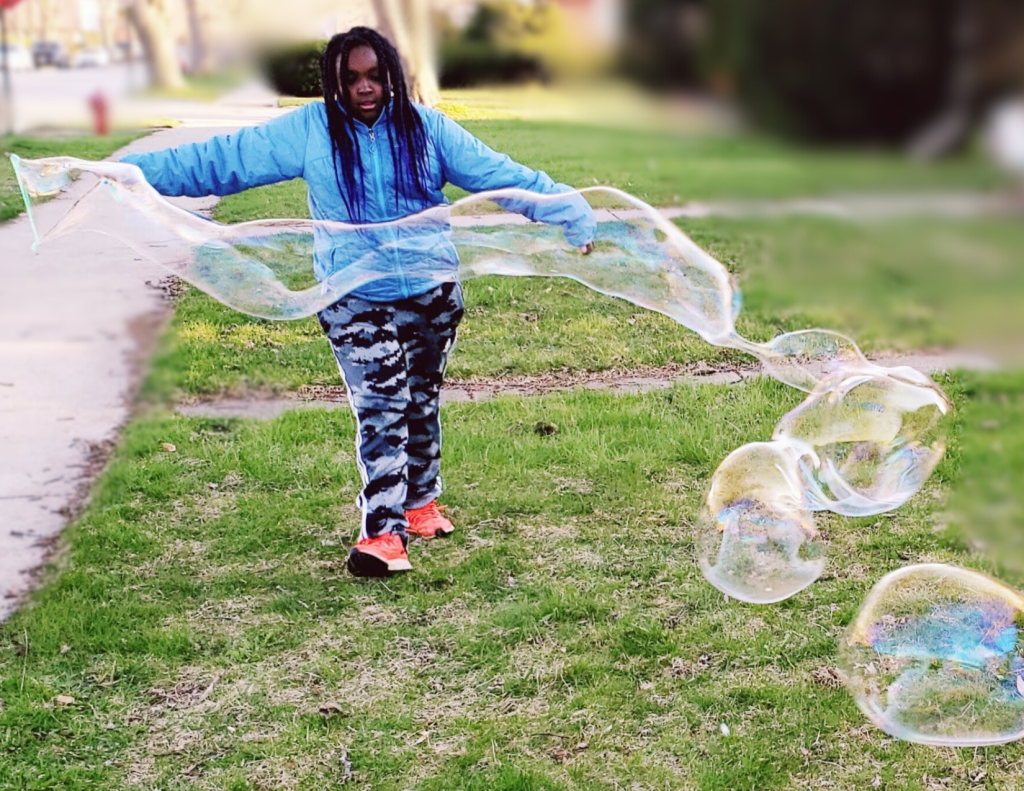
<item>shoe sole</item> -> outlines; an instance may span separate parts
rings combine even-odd
[[[389,577],[398,572],[410,571],[412,567],[408,559],[398,558],[390,561],[386,561],[370,553],[351,551],[347,561],[347,569],[356,577],[375,577],[380,578]]]
[[[430,539],[438,537],[442,538],[446,538],[450,536],[454,533],[454,525],[451,529],[447,530],[440,529],[429,535],[417,532],[411,530],[407,530],[409,535],[414,535],[420,538],[426,539]]]

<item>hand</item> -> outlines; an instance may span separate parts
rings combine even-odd
[[[588,243],[580,247],[579,250],[582,255],[587,255],[594,250],[594,243],[589,241]]]

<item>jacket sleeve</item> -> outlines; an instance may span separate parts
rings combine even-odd
[[[451,184],[471,192],[508,188],[516,188],[543,194],[573,193],[563,200],[534,202],[503,199],[497,201],[506,209],[522,214],[532,220],[561,226],[567,240],[575,246],[581,246],[593,240],[596,232],[596,219],[590,206],[584,198],[567,185],[556,183],[543,171],[533,170],[490,148],[459,125],[441,113],[435,113],[437,127],[436,144],[441,158],[444,178]]]
[[[292,179],[303,175],[310,114],[303,108],[288,113],[259,126],[244,128],[236,133],[216,136],[206,141],[148,153],[129,154],[120,160],[140,167],[147,181],[160,193],[167,196],[203,197],[209,195],[223,196],[240,192],[249,188]]]

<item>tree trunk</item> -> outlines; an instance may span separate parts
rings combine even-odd
[[[51,41],[54,37],[53,26],[60,16],[60,11],[55,9],[55,4],[54,0],[42,0],[38,4],[40,14],[39,33],[39,40],[44,41]]]
[[[104,49],[110,51],[114,45],[114,28],[116,25],[116,20],[117,8],[115,0],[101,0],[100,5],[100,25],[101,43]]]
[[[171,15],[170,0],[132,0],[127,6],[128,18],[137,32],[146,57],[153,86],[165,89],[179,89],[185,84],[177,54]]]
[[[432,106],[439,101],[439,86],[428,4],[426,0],[373,0],[373,6],[377,16],[379,29],[395,46],[403,60],[409,92],[412,99],[427,106]]]
[[[413,85],[413,93],[419,102],[427,106],[435,106],[440,100],[440,94],[437,61],[437,55],[432,28],[430,10],[428,0],[406,0],[407,16],[409,21],[412,50],[411,59],[415,64],[411,78]]]
[[[212,70],[210,62],[210,54],[205,37],[197,0],[186,0],[190,34],[190,45],[191,69],[197,73],[208,73]]]
[[[31,30],[36,41],[47,41],[49,28],[49,0],[41,0],[32,4],[33,12],[31,20]]]

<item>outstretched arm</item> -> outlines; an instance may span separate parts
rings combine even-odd
[[[544,194],[572,193],[572,187],[554,182],[544,171],[533,170],[490,148],[459,125],[438,112],[435,118],[437,125],[436,136],[445,179],[452,184],[472,192],[508,188],[516,188]],[[586,254],[592,250],[596,226],[593,210],[580,194],[572,194],[559,201],[527,201],[501,200],[502,205],[533,220],[561,226],[567,240]]]
[[[236,133],[216,136],[208,140],[153,152],[126,155],[121,161],[139,166],[148,182],[162,195],[196,197],[229,195],[254,187],[295,178],[303,175],[309,116],[303,107],[259,126],[245,128]]]

